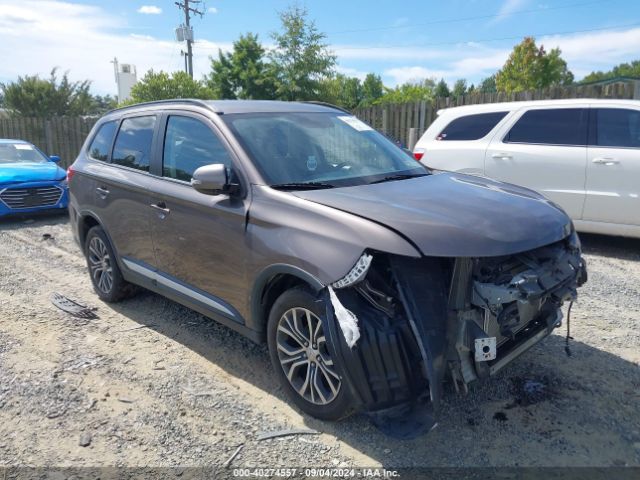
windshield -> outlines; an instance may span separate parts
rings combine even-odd
[[[370,127],[352,115],[330,112],[326,113],[275,113],[231,114],[222,116],[250,156],[268,183],[275,187],[282,186],[294,188],[346,186],[370,183],[428,174],[428,170],[406,153]]]
[[[32,145],[23,143],[0,143],[0,164],[9,163],[44,163],[50,160]]]

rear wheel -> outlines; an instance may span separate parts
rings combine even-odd
[[[104,231],[101,226],[94,226],[88,231],[85,242],[85,253],[90,276],[93,286],[96,292],[101,299],[108,302],[117,302],[133,294],[136,290],[135,286],[125,281],[118,266],[114,252]]]
[[[325,334],[325,305],[308,291],[296,288],[285,292],[275,302],[270,313],[268,327],[268,340],[271,359],[277,375],[286,393],[299,408],[310,415],[325,420],[337,420],[348,415],[351,410],[351,401],[341,375],[339,367],[332,358]]]

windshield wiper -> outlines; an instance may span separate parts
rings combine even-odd
[[[335,186],[331,184],[319,182],[292,182],[290,183],[274,184],[269,187],[280,190],[304,190],[323,189],[334,188]]]
[[[381,183],[389,181],[400,180],[412,178],[426,176],[430,174],[426,173],[420,173],[418,174],[402,174],[390,175],[378,180],[371,182],[370,183],[370,184],[374,184]]]

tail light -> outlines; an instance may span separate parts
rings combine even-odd
[[[414,150],[413,155],[416,160],[419,161],[423,158],[425,151],[425,149],[421,148],[417,148],[415,149]]]
[[[67,170],[67,174],[66,178],[67,184],[69,184],[75,173],[75,171],[72,166],[69,166]]]

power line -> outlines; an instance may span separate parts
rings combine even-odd
[[[628,24],[590,29],[555,32],[539,33],[514,36],[484,39],[467,40],[463,40],[444,42],[398,45],[376,46],[371,46],[337,47],[341,50],[369,50],[376,49],[399,48],[418,48],[430,46],[435,46],[452,45],[464,43],[483,43],[518,39],[526,37],[536,37],[560,35],[566,35],[578,33],[584,33],[597,31],[612,30],[616,29],[636,26],[640,25],[640,22]],[[332,48],[336,48],[335,44]]]
[[[198,15],[202,18],[204,13],[196,8],[190,7],[190,2],[193,4],[200,4],[202,0],[183,0],[183,3],[178,1],[174,2],[178,7],[180,9],[184,11],[185,17],[185,23],[183,31],[187,45],[186,60],[186,69],[188,74],[193,78],[193,53],[192,49],[193,39],[193,30],[190,24],[190,18],[191,14]]]
[[[406,25],[399,25],[380,27],[376,27],[328,32],[327,35],[338,35],[352,33],[357,33],[388,30],[403,29],[419,27],[439,24],[456,23],[475,20],[482,20],[502,17],[506,14],[499,13],[494,14],[484,15],[479,16],[456,18],[442,19],[425,22]],[[585,6],[597,4],[610,3],[616,0],[597,0],[595,1],[583,2],[544,8],[514,11],[509,13],[508,16],[524,14],[544,12],[562,9]]]

